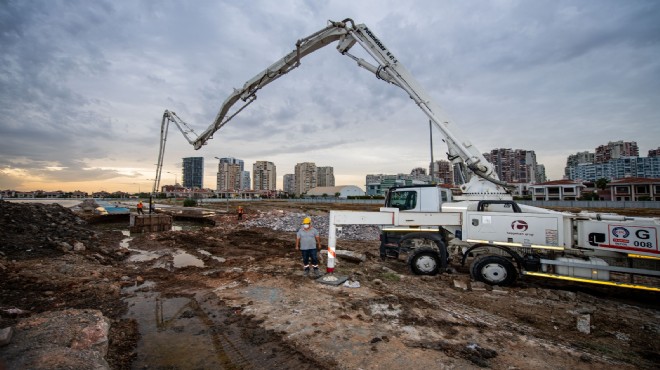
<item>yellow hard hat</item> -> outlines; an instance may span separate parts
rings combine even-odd
[[[302,224],[310,224],[311,222],[311,218],[309,217],[305,217],[302,222]]]

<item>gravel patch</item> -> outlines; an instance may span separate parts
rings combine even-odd
[[[302,220],[306,217],[312,218],[312,226],[317,229],[322,237],[328,237],[329,221],[329,215],[310,215],[305,213],[297,212],[290,212],[279,210],[277,211],[261,212],[258,218],[251,219],[245,223],[246,226],[268,228],[276,231],[295,232],[300,228]],[[337,239],[346,240],[361,240],[366,241],[379,240],[380,228],[374,225],[344,225],[337,232]]]

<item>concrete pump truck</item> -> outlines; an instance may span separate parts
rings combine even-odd
[[[494,285],[511,285],[518,277],[533,276],[656,291],[660,291],[660,251],[658,244],[660,218],[637,218],[608,214],[560,212],[519,204],[513,200],[509,185],[499,179],[494,167],[471,143],[458,133],[456,126],[377,36],[365,24],[355,24],[350,18],[339,22],[329,21],[326,27],[297,41],[294,50],[246,82],[242,88],[236,89],[223,103],[213,123],[199,136],[173,112],[166,110],[162,116],[160,149],[153,193],[158,191],[169,123],[173,122],[195,149],[200,149],[220,129],[256,99],[256,93],[265,86],[299,66],[302,58],[327,45],[337,41],[337,51],[386,83],[403,89],[442,134],[448,149],[447,157],[467,181],[460,186],[460,195],[453,195],[450,189],[433,185],[391,188],[380,212],[331,211],[328,239],[328,272],[333,273],[335,266],[336,231],[343,225],[354,224],[381,225],[380,253],[383,258],[405,256],[412,272],[421,275],[434,275],[447,269],[451,263],[469,264],[472,279]],[[370,62],[351,54],[351,49],[358,44],[374,60]],[[244,104],[230,112],[231,108],[240,101]]]

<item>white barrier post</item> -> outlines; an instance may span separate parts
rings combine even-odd
[[[329,216],[328,246],[327,267],[327,273],[334,273],[335,260],[336,256],[335,250],[336,246],[336,227],[334,223],[334,213],[336,212],[331,210]]]

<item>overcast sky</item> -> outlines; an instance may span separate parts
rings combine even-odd
[[[535,150],[538,162],[545,165],[549,179],[561,179],[567,155],[618,140],[637,141],[642,156],[660,146],[660,2],[655,0],[531,1],[300,1],[200,1],[0,0],[0,189],[35,190],[151,190],[158,154],[161,118],[165,109],[173,110],[200,133],[209,126],[227,95],[294,48],[296,41],[326,26],[327,20],[353,19],[357,23],[365,23],[453,119],[463,138],[472,142],[482,153],[498,148]],[[366,173],[409,173],[414,166],[428,168],[430,157],[428,119],[402,90],[382,82],[336,51],[334,43],[302,60],[302,66],[263,89],[255,102],[215,135],[202,150],[195,151],[175,127],[170,127],[161,185],[180,180],[182,157],[201,156],[205,157],[205,187],[214,188],[218,157],[232,156],[244,160],[248,171],[256,160],[273,161],[277,167],[278,183],[301,161],[334,168],[337,185],[364,185]],[[446,147],[434,131],[434,159],[445,159]]]

